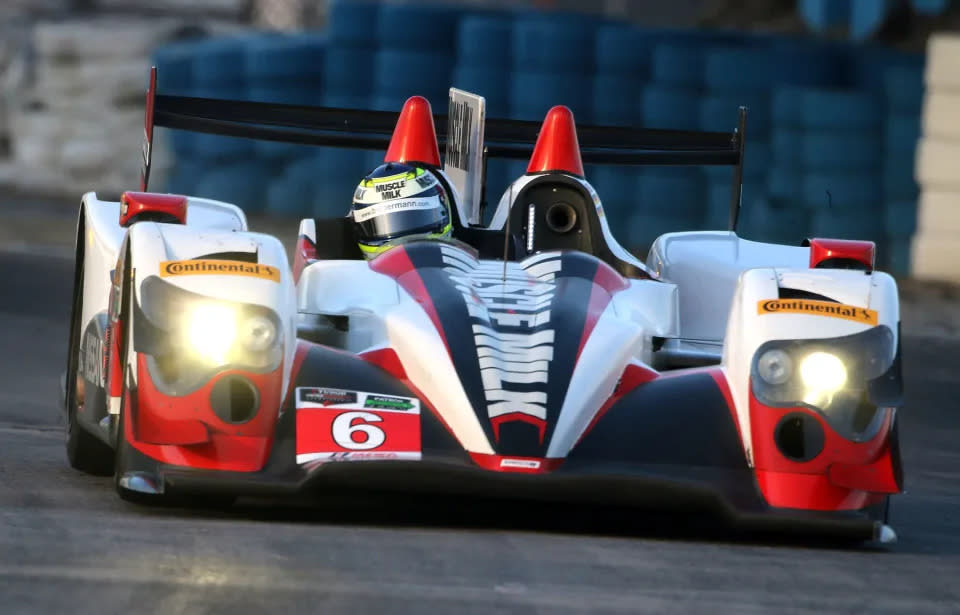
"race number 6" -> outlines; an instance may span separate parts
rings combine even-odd
[[[380,416],[369,412],[357,411],[355,412],[345,412],[337,416],[332,425],[332,435],[335,442],[343,448],[354,450],[370,450],[381,446],[386,441],[386,436],[383,430],[372,423],[383,422]]]

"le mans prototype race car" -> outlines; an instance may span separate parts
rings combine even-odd
[[[400,114],[157,95],[154,68],[148,96],[142,189],[109,203],[88,192],[82,199],[77,230],[75,284],[64,390],[69,463],[82,471],[114,475],[119,495],[144,502],[191,495],[280,495],[345,487],[639,506],[710,504],[732,520],[884,542],[896,538],[887,520],[889,496],[902,490],[896,410],[902,405],[898,292],[893,278],[875,270],[873,243],[812,238],[792,247],[748,241],[735,235],[747,110],[731,134],[576,125],[567,107],[552,108],[543,124],[485,118],[483,97],[452,89],[448,115],[434,116],[426,99],[411,97]],[[209,199],[146,192],[155,126],[297,143],[386,149],[385,160],[420,163],[434,168],[453,200],[454,240],[408,241],[367,262],[358,249],[350,217],[302,220],[292,266],[279,239],[250,231],[238,207]],[[719,164],[732,166],[731,231],[667,233],[656,240],[644,263],[615,242],[597,194],[584,178],[583,164]],[[487,226],[481,226],[486,156],[529,159],[528,172],[506,189]]]

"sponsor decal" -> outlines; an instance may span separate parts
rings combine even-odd
[[[94,333],[88,332],[86,335],[83,350],[80,356],[80,370],[86,380],[101,388],[105,388],[105,362],[104,343],[102,339]]]
[[[520,263],[507,263],[505,276],[503,262],[481,262],[465,259],[455,248],[442,246],[445,270],[463,296],[470,318],[485,397],[487,415],[493,424],[495,438],[499,438],[499,425],[506,422],[521,421],[538,426],[542,443],[546,428],[549,366],[554,357],[555,329],[550,326],[552,302],[556,292],[555,277],[561,268],[561,256],[554,253]]]
[[[792,313],[815,315],[845,319],[865,324],[878,325],[878,313],[872,309],[825,301],[793,299],[771,299],[758,302],[758,315]]]
[[[354,391],[349,391],[337,389],[323,388],[298,388],[298,400],[301,402],[306,402],[325,406],[337,404],[356,404],[358,400],[358,393]]]
[[[376,395],[367,395],[364,404],[365,408],[389,409],[398,410],[408,410],[414,407],[412,400],[405,398]]]
[[[441,205],[437,197],[433,197],[416,199],[407,199],[399,201],[380,203],[368,206],[361,209],[354,209],[353,214],[355,222],[360,223],[379,216],[406,211],[425,210],[439,209]],[[387,198],[397,198],[395,197],[384,197]]]
[[[426,174],[415,178],[415,180],[422,189],[426,189],[430,188],[436,184],[437,180],[431,175],[426,175]]]
[[[419,460],[421,456],[420,425],[420,407],[418,399],[361,392],[304,387],[298,388],[296,418],[296,458],[298,464],[313,464],[337,461],[374,460]],[[317,402],[317,391],[332,392],[337,400],[353,400],[328,403]]]
[[[258,264],[254,264],[235,261],[217,260],[181,260],[179,261],[165,261],[160,263],[160,277],[170,277],[188,275],[226,275],[256,277],[280,283],[280,270],[276,267]]]
[[[541,462],[537,460],[503,458],[500,463],[500,467],[506,468],[509,467],[514,468],[537,469],[541,466]]]

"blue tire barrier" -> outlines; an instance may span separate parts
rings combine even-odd
[[[924,92],[925,88],[923,67],[901,66],[894,66],[887,69],[883,77],[884,81],[887,110],[899,114],[910,114],[919,115],[922,111]]]
[[[919,187],[915,179],[915,164],[912,156],[889,156],[884,160],[883,179],[883,187],[884,197],[887,202],[904,201],[915,201],[919,195]]]
[[[527,162],[520,160],[514,160],[499,158],[488,158],[486,170],[486,206],[485,216],[488,220],[492,215],[500,199],[510,184],[520,177],[525,173]]]
[[[777,129],[803,126],[803,95],[804,89],[792,86],[776,87],[772,90],[770,102],[772,122]]]
[[[248,213],[264,210],[267,185],[275,172],[260,161],[245,161],[236,163],[218,165],[208,168],[198,180],[195,195],[219,200],[235,204]]]
[[[884,263],[884,270],[894,275],[901,276],[910,275],[912,267],[911,257],[912,247],[912,238],[906,237],[892,237],[884,241],[880,255]]]
[[[650,85],[643,89],[641,100],[641,112],[642,126],[646,128],[687,129],[695,129],[699,126],[700,99],[696,90],[685,89],[661,85]]]
[[[673,213],[656,213],[645,211],[638,211],[629,215],[629,219],[622,232],[617,233],[618,229],[614,229],[619,243],[643,260],[650,247],[659,236],[671,232],[692,231],[701,230],[703,226],[703,217],[699,215],[686,216]]]
[[[834,129],[873,129],[880,125],[881,119],[881,104],[878,96],[867,92],[818,89],[804,89],[802,96],[802,123],[804,127]]]
[[[808,223],[808,213],[799,207],[789,208],[777,208],[770,199],[764,196],[751,198],[749,202],[744,201],[738,224],[738,236],[757,241],[798,245],[806,234]]]
[[[255,141],[250,139],[244,139],[213,134],[192,133],[191,137],[192,145],[192,152],[196,158],[211,161],[237,159],[252,155],[255,150]],[[215,98],[233,100],[243,100],[246,95],[246,89],[242,82],[222,83],[196,82],[191,90],[191,95],[203,98]]]
[[[865,240],[879,242],[883,239],[883,218],[874,211],[839,211],[822,209],[815,212],[812,217],[810,227],[811,235],[821,237],[842,239]]]
[[[247,43],[245,50],[246,80],[251,83],[274,82],[280,80],[302,80],[319,83],[322,77],[325,64],[324,60],[327,44],[327,36],[312,34],[304,35],[257,37]]]
[[[703,83],[710,89],[730,90],[734,94],[744,90],[763,90],[784,82],[784,73],[790,71],[790,64],[772,50],[749,48],[717,48],[709,49],[704,52],[704,68]]]
[[[453,65],[449,54],[440,52],[408,50],[383,49],[376,54],[374,74],[375,86],[374,92],[378,94],[404,94],[410,96],[418,93],[429,98],[429,94],[437,92],[446,92],[449,86]]]
[[[803,191],[804,205],[811,210],[852,211],[880,219],[878,213],[882,206],[883,200],[882,182],[878,172],[862,173],[824,173],[807,173],[803,179]]]
[[[365,168],[369,161],[369,153],[364,150],[347,150],[336,148],[318,148],[317,163],[323,174],[324,181],[318,183],[314,192],[313,209],[314,215],[324,217],[333,217],[346,215],[349,211],[355,189],[362,179],[371,169]]]
[[[513,64],[515,69],[526,71],[549,72],[554,71],[575,73],[592,71],[594,67],[594,47],[593,32],[576,21],[568,18],[538,17],[518,18],[514,24],[512,44]]]
[[[651,72],[653,81],[664,84],[686,88],[696,89],[702,87],[704,65],[703,48],[698,45],[689,45],[666,43],[659,43],[653,48],[651,60]]]
[[[596,65],[598,72],[619,74],[624,80],[645,80],[650,73],[650,52],[651,38],[644,32],[635,27],[617,24],[618,25],[604,25],[597,29],[595,43]]]
[[[370,97],[361,95],[345,95],[337,94],[326,91],[321,98],[321,104],[326,107],[330,107],[348,109],[368,109]]]
[[[488,101],[488,117],[492,101],[497,101],[500,105],[509,100],[509,74],[499,68],[480,65],[459,64],[454,68],[451,81],[452,87],[480,94]]]
[[[911,6],[916,13],[927,16],[936,16],[944,14],[950,6],[950,0],[911,0]]]
[[[331,42],[338,45],[354,47],[371,47],[376,45],[376,36],[380,3],[355,0],[331,0],[328,11],[328,31]]]
[[[193,43],[175,43],[159,47],[154,53],[153,60],[158,72],[158,91],[163,94],[172,95],[190,95],[193,82]]]
[[[752,141],[748,140],[745,147],[745,153],[743,169],[743,181],[754,180],[761,180],[766,177],[770,167],[771,155],[771,145],[765,141]],[[731,181],[733,171],[733,167],[725,165],[706,165],[702,167],[704,175],[711,181]]]
[[[896,0],[851,0],[851,5],[849,27],[850,38],[857,41],[865,40],[871,37],[885,24],[896,4]]]
[[[771,146],[771,154],[773,162],[779,165],[799,165],[803,158],[803,132],[792,128],[785,128],[778,125],[772,132],[770,140]]]
[[[778,165],[771,168],[767,176],[766,190],[770,197],[786,205],[794,205],[801,208],[803,202],[803,176],[795,167],[788,165]]]
[[[344,47],[332,45],[327,48],[324,60],[324,73],[323,77],[324,91],[329,94],[357,96],[368,96],[373,93],[375,82],[374,77],[375,53],[373,49],[365,47]]]
[[[700,128],[704,130],[727,132],[731,132],[737,128],[739,108],[742,106],[747,107],[747,125],[746,132],[748,139],[758,137],[766,137],[771,130],[770,97],[766,91],[744,91],[739,94],[723,95],[711,94],[701,99],[700,108]]]
[[[888,69],[896,66],[900,66],[922,70],[925,58],[923,54],[913,53],[905,53],[885,46],[864,44],[856,47],[848,47],[846,51],[848,56],[847,79],[849,86],[883,96],[885,88],[885,76]]]
[[[814,31],[822,34],[836,26],[845,25],[849,18],[849,3],[835,0],[798,0],[798,12],[805,23]]]
[[[914,199],[905,201],[888,201],[885,206],[884,211],[884,231],[887,236],[901,238],[908,238],[915,234],[917,230],[917,203]]]
[[[172,144],[172,148],[177,160],[186,159],[192,157],[196,147],[196,141],[195,137],[197,133],[181,130],[172,130],[170,139]]]
[[[886,117],[885,152],[888,157],[895,154],[900,158],[907,159],[906,162],[912,163],[917,144],[922,132],[922,123],[920,115],[908,114],[897,114]]]
[[[449,56],[454,54],[460,11],[456,7],[427,4],[385,4],[381,5],[376,32],[377,40],[381,48],[395,50],[414,50],[431,51]],[[371,36],[374,31],[370,29]]]
[[[639,111],[643,87],[642,81],[621,74],[609,73],[599,73],[594,76],[593,83],[593,97],[592,106],[594,123],[608,125],[637,126],[641,120]]]
[[[301,81],[254,82],[247,85],[244,99],[249,101],[314,106],[322,104],[323,94],[322,84],[318,81],[312,82],[305,79]]]
[[[780,69],[773,86],[787,86],[829,88],[841,86],[846,78],[845,59],[841,50],[834,46],[813,41],[808,38],[795,38],[784,36],[772,36],[769,42],[770,54],[775,56],[780,64]]]
[[[194,45],[192,67],[192,77],[194,84],[202,84],[209,87],[215,84],[228,83],[242,83],[245,79],[245,60],[247,39],[238,37],[203,40]]]
[[[875,132],[845,132],[813,131],[803,134],[802,165],[805,170],[818,171],[863,171],[876,170],[881,166],[883,152],[881,136]]]
[[[694,167],[687,168],[675,167],[645,169],[636,180],[635,197],[637,211],[650,212],[668,212],[672,215],[702,218],[705,208],[706,189],[702,174]]]
[[[389,111],[399,113],[404,103],[410,97],[400,94],[377,94],[370,99],[369,108],[376,111]]]
[[[457,50],[458,63],[502,71],[507,70],[511,64],[512,24],[508,18],[494,16],[466,15],[460,20]]]
[[[605,214],[612,229],[619,228],[621,224],[626,223],[630,213],[634,211],[637,199],[636,186],[638,179],[634,170],[627,168],[609,165],[604,165],[586,169],[588,180],[600,196]]]
[[[165,183],[160,188],[169,193],[187,195],[196,195],[196,188],[205,170],[204,166],[196,163],[188,158],[179,156]],[[152,184],[150,188],[155,188]]]
[[[566,105],[572,110],[578,123],[591,123],[590,103],[592,99],[592,86],[590,76],[580,73],[539,72],[525,70],[513,72],[510,77],[511,81],[510,100],[511,114],[519,118],[534,119],[543,119],[550,108],[556,105]]]
[[[271,214],[296,215],[302,217],[312,216],[314,196],[317,186],[325,180],[323,160],[315,149],[312,154],[290,162],[285,167],[282,173],[275,176],[269,185],[267,195],[267,209]]]

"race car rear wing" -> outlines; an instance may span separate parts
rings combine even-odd
[[[150,72],[146,109],[141,190],[146,191],[149,182],[154,127],[162,127],[227,136],[299,144],[364,149],[387,149],[397,118],[397,112],[293,105],[165,95],[157,93],[157,70],[154,66]],[[632,127],[579,125],[577,129],[583,163],[589,164],[638,165],[728,165],[734,167],[731,193],[730,228],[735,231],[739,215],[746,122],[746,107],[740,107],[737,128],[731,133],[637,128]],[[481,117],[482,138],[479,144],[484,158],[529,159],[541,126],[539,122]],[[434,114],[439,145],[461,138],[456,117],[452,114]]]

